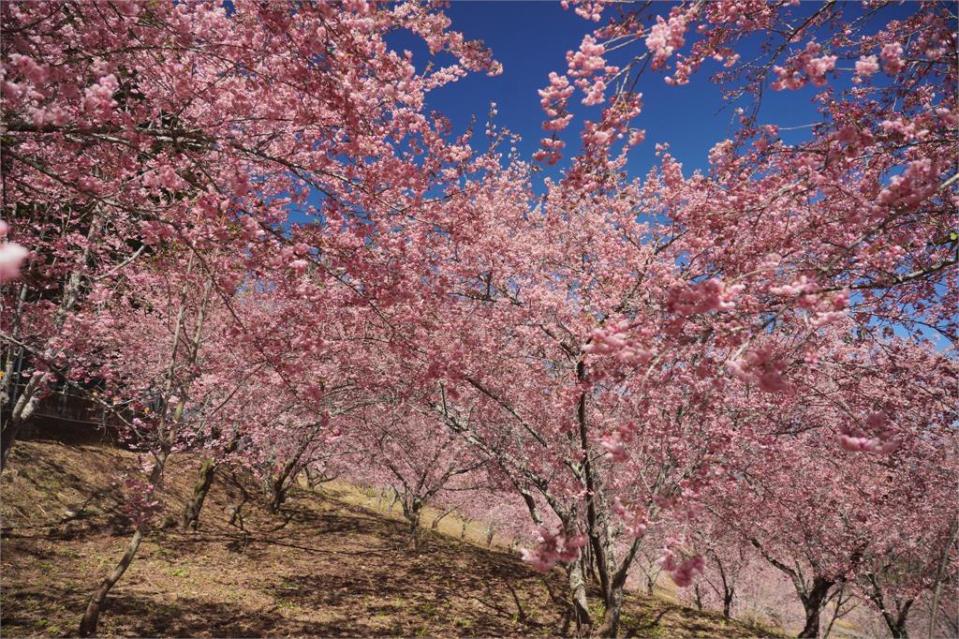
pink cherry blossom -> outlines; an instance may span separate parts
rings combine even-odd
[[[29,253],[28,249],[14,242],[0,242],[0,283],[9,281],[19,278],[21,265]]]

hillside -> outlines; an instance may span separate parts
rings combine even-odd
[[[296,489],[280,516],[271,516],[259,507],[250,480],[219,473],[205,508],[199,533],[180,533],[169,526],[154,531],[112,595],[101,619],[101,635],[236,636],[293,635],[346,636],[499,635],[554,636],[561,617],[548,592],[561,593],[558,573],[547,581],[506,551],[481,547],[479,530],[468,530],[466,541],[459,540],[460,522],[443,521],[450,534],[430,534],[421,553],[410,551],[402,523],[372,509],[373,501],[347,486],[337,485],[318,492]],[[0,479],[2,503],[2,625],[5,637],[72,635],[89,592],[122,551],[130,525],[122,513],[120,488],[113,483],[117,470],[137,464],[134,454],[106,447],[23,441],[14,451],[11,467]],[[736,624],[658,598],[629,597],[624,625],[629,635],[645,637],[733,637],[764,636],[762,629]],[[173,456],[163,499],[169,523],[190,489],[199,460]],[[244,507],[244,531],[229,524],[230,505],[241,502],[245,490],[251,498]]]

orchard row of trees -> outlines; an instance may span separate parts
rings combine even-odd
[[[100,607],[147,535],[168,456],[192,452],[208,459],[182,524],[195,527],[208,486],[221,463],[253,469],[268,487],[274,509],[300,472],[395,488],[414,536],[427,503],[456,507],[517,537],[538,530],[524,556],[534,567],[566,571],[566,631],[616,637],[626,583],[651,565],[731,614],[746,566],[763,563],[787,577],[804,612],[801,636],[817,637],[824,608],[853,596],[871,605],[893,636],[904,637],[919,609],[929,635],[948,633],[957,575],[957,246],[957,67],[955,6],[747,1],[605,7],[602,1],[572,2],[570,9],[599,24],[540,91],[548,136],[533,159],[521,158],[492,110],[484,133],[455,131],[447,118],[428,109],[427,94],[470,73],[501,72],[490,51],[457,33],[439,8],[418,3],[141,2],[117,1],[2,4],[3,225],[0,249],[3,460],[45,396],[71,388],[110,412],[128,444],[145,454],[144,475],[127,479],[135,530],[117,567],[94,589],[79,634],[95,634]],[[686,173],[665,144],[657,146],[658,165],[642,178],[626,174],[628,152],[642,142],[642,84],[701,82],[714,60],[722,67],[715,76],[740,103],[736,136],[711,148],[708,170]],[[821,117],[791,143],[760,109],[763,92],[809,90]],[[428,65],[390,47],[386,37],[400,30],[422,39],[432,58]],[[578,148],[563,160],[574,99],[586,106]],[[560,177],[537,182],[538,163],[563,163]],[[588,597],[597,591],[603,612],[597,619]]]

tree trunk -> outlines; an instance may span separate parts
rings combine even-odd
[[[812,606],[805,606],[805,625],[801,632],[797,635],[798,639],[815,639],[819,636],[820,620],[820,616],[821,608]]]
[[[201,511],[206,497],[213,483],[216,467],[216,463],[211,459],[205,459],[202,463],[199,473],[199,478],[194,487],[192,497],[188,500],[183,513],[180,527],[184,530],[197,530],[199,523],[199,515]]]
[[[110,591],[123,575],[134,558],[143,539],[147,523],[141,520],[137,525],[127,549],[114,569],[100,584],[88,603],[78,630],[79,637],[95,636],[100,612]],[[164,417],[158,428],[161,444],[154,466],[151,472],[149,485],[153,491],[161,485],[165,465],[172,447],[172,438],[168,435],[174,430],[166,431],[167,422]],[[175,371],[180,335],[182,329],[186,307],[182,298],[173,335],[169,369],[169,374],[165,391],[164,404],[168,401],[174,387]],[[197,326],[192,342],[192,352],[188,358],[188,364],[196,364],[205,304],[205,300],[197,320]],[[181,423],[185,407],[185,401],[180,400],[175,407],[170,423],[174,427]],[[72,308],[78,288],[79,280],[70,292],[71,299],[61,306],[61,311]],[[211,280],[206,288],[205,299],[210,292]],[[191,256],[188,272],[192,269],[193,260]],[[169,406],[164,405],[164,414]],[[72,275],[70,285],[74,284]],[[185,299],[186,292],[185,287],[183,293]]]
[[[315,490],[319,484],[323,482],[320,481],[321,478],[316,475],[310,469],[307,465],[304,469],[308,490],[309,488],[311,491]]]
[[[30,380],[14,406],[12,412],[0,431],[0,472],[6,468],[8,456],[23,424],[30,419],[39,402],[39,376],[34,376]]]
[[[495,532],[492,523],[489,523],[487,530],[486,539],[486,543],[487,547],[491,547],[494,537]]]
[[[898,619],[891,623],[887,619],[887,623],[893,639],[908,639],[908,632],[906,627],[905,618],[902,619]]]
[[[145,524],[141,523],[137,526],[126,550],[114,569],[101,583],[90,599],[80,623],[78,630],[78,637],[90,637],[95,636],[101,609],[110,591],[123,575],[136,555],[143,538]],[[158,487],[169,451],[163,450],[159,454],[155,465],[151,473],[150,486]]]
[[[101,608],[109,592],[126,571],[133,559],[142,541],[143,535],[142,527],[137,527],[127,549],[120,561],[109,576],[104,579],[88,603],[78,630],[78,637],[91,637],[95,636]]]
[[[936,618],[939,612],[939,604],[944,577],[951,549],[959,534],[959,517],[954,517],[950,527],[950,534],[949,541],[944,548],[940,560],[934,582],[933,595],[928,622],[927,630],[929,639],[932,639],[934,633],[936,622]]]
[[[698,582],[694,586],[694,602],[698,611],[703,611],[704,607],[702,596],[702,591]]]
[[[910,599],[905,606],[897,606],[898,609],[895,615],[886,610],[882,610],[882,615],[885,621],[893,639],[908,639],[908,631],[906,625],[908,614],[913,602]]]
[[[400,499],[399,495],[394,489],[393,491],[388,505],[387,512],[391,515],[396,504]]]
[[[411,547],[415,552],[419,552],[421,544],[421,538],[419,532],[419,524],[418,520],[416,521],[411,521],[409,525],[410,527],[410,531]]]
[[[724,591],[723,600],[723,615],[724,619],[728,620],[732,620],[731,614],[731,610],[734,597],[734,589],[728,589]]]
[[[271,487],[271,496],[269,506],[269,512],[274,513],[278,513],[285,499],[285,490],[284,490],[281,482],[274,482]]]
[[[403,514],[409,525],[410,542],[411,548],[415,551],[419,551],[420,545],[419,527],[422,505],[416,499],[411,503],[403,500]]]
[[[813,582],[813,587],[802,599],[805,612],[805,626],[798,636],[799,639],[815,639],[819,636],[821,611],[826,600],[829,590],[836,582],[820,577],[816,577]]]
[[[620,565],[612,574],[608,582],[608,589],[604,598],[605,611],[603,625],[599,630],[600,637],[617,637],[624,597],[624,591],[628,575],[629,568],[632,564],[639,547],[640,539],[636,538],[624,556]],[[615,566],[615,561],[610,548],[604,547],[607,552],[603,559],[609,565]]]
[[[582,561],[584,577],[589,583],[594,584],[598,582],[597,578],[593,553],[592,548],[590,544],[586,544],[581,551],[585,557],[583,563]]]
[[[592,621],[589,614],[587,595],[581,564],[583,560],[581,555],[578,560],[568,566],[568,579],[573,615],[573,619],[576,625],[576,634],[579,636],[587,635],[592,624]]]
[[[286,468],[276,477],[271,479],[269,486],[269,494],[270,500],[268,506],[269,512],[274,514],[278,513],[286,499],[288,489],[287,480],[290,475],[290,468]]]
[[[622,587],[614,587],[611,592],[605,609],[603,624],[600,628],[597,634],[601,637],[610,637],[614,638],[617,636],[624,596]]]

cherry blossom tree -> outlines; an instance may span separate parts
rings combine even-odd
[[[952,159],[956,138],[956,99],[955,18],[943,4],[914,4],[904,19],[886,5],[763,3],[679,3],[660,16],[657,4],[624,11],[584,39],[578,51],[569,53],[567,74],[554,76],[542,92],[548,130],[561,131],[573,121],[567,106],[578,91],[586,105],[603,105],[600,119],[583,123],[582,148],[563,178],[584,193],[615,187],[630,148],[641,141],[643,132],[631,125],[640,113],[639,82],[650,69],[667,71],[666,82],[681,87],[713,59],[723,65],[713,78],[727,87],[731,98],[753,100],[734,139],[718,143],[710,153],[710,173],[683,177],[680,165],[665,152],[657,178],[659,207],[653,210],[674,222],[673,234],[688,243],[685,260],[704,277],[743,287],[736,306],[754,311],[752,329],[783,323],[794,310],[816,325],[828,322],[846,310],[867,331],[893,326],[918,334],[931,332],[955,342],[957,243],[950,226],[958,192]],[[821,115],[806,141],[788,145],[780,135],[777,122],[764,123],[760,97],[768,90],[797,90],[808,88]],[[757,35],[764,40],[759,57],[743,61],[735,46]],[[579,14],[599,21],[604,2],[576,3]],[[556,162],[562,142],[554,132],[539,157]]]
[[[705,509],[732,528],[744,543],[752,544],[761,556],[791,580],[807,616],[800,636],[818,637],[821,610],[840,588],[856,591],[864,585],[881,590],[882,575],[889,579],[887,597],[898,596],[902,606],[894,612],[887,608],[894,633],[902,631],[908,609],[906,592],[918,593],[907,568],[910,560],[896,556],[918,546],[930,551],[926,561],[935,561],[948,543],[949,525],[956,512],[954,500],[929,490],[928,485],[950,486],[955,481],[953,418],[946,411],[944,424],[933,402],[926,397],[898,397],[896,375],[887,371],[881,378],[891,386],[874,388],[878,398],[904,402],[896,416],[905,424],[912,418],[926,427],[892,447],[872,443],[883,441],[880,432],[853,442],[843,432],[853,415],[829,408],[844,404],[842,394],[866,395],[857,383],[876,383],[865,374],[850,388],[841,381],[826,394],[807,395],[798,402],[781,404],[779,419],[766,418],[767,411],[739,414],[737,445],[727,450],[722,463],[728,479],[710,485],[702,499]],[[913,565],[924,580],[929,580],[935,571]],[[883,595],[859,590],[867,597],[883,600]],[[882,365],[882,358],[873,354],[872,366]],[[836,452],[837,437],[847,452]],[[938,542],[921,541],[928,535]],[[894,623],[900,613],[903,624]],[[828,425],[834,419],[841,425]]]
[[[258,473],[276,510],[301,470],[343,453],[356,480],[394,484],[415,537],[424,504],[456,489],[484,485],[468,515],[487,511],[489,496],[511,491],[535,528],[525,560],[543,571],[560,564],[566,573],[568,622],[580,632],[616,636],[628,578],[642,553],[681,587],[713,585],[727,617],[748,548],[788,578],[806,612],[801,636],[818,636],[823,606],[841,589],[869,599],[894,635],[904,636],[909,610],[928,599],[934,623],[943,585],[955,579],[956,508],[942,487],[955,485],[957,250],[955,153],[959,118],[955,17],[946,3],[920,3],[895,12],[883,3],[701,2],[623,7],[587,36],[540,93],[548,136],[533,161],[563,161],[574,98],[587,107],[578,150],[540,190],[535,166],[507,147],[517,136],[497,125],[491,107],[486,149],[426,106],[429,93],[472,72],[499,72],[488,50],[457,33],[437,6],[411,3],[120,2],[6,3],[2,7],[3,220],[0,224],[3,459],[44,396],[63,384],[83,388],[121,422],[129,443],[153,458],[131,493],[134,533],[126,553],[90,600],[79,634],[94,634],[101,605],[134,557],[149,525],[167,457],[188,449],[208,459],[183,520],[195,522],[218,463],[240,464]],[[733,136],[711,147],[708,170],[690,173],[659,143],[656,166],[641,178],[627,174],[629,153],[643,143],[641,83],[663,78],[678,91],[714,62],[730,99],[743,101]],[[819,115],[804,134],[767,119],[761,97],[769,90],[809,95]],[[434,64],[419,64],[387,43],[400,30],[424,41]],[[605,1],[571,1],[579,16],[601,22]],[[589,593],[598,591],[603,617],[595,620]],[[758,57],[742,58],[758,38]]]
[[[661,276],[672,271],[652,264],[648,272],[638,273],[624,246],[652,262],[658,247],[628,241],[633,232],[638,239],[649,227],[636,221],[632,202],[622,196],[578,205],[573,194],[558,185],[544,205],[530,213],[529,194],[522,189],[524,166],[521,162],[489,173],[482,182],[466,187],[473,226],[447,236],[447,260],[438,276],[453,282],[443,307],[428,316],[427,340],[418,351],[427,355],[406,362],[407,376],[424,380],[433,413],[508,476],[528,504],[535,524],[546,522],[537,495],[560,525],[560,531],[541,529],[542,545],[530,553],[531,562],[545,568],[564,558],[578,564],[569,568],[571,597],[577,602],[577,625],[591,626],[581,561],[576,552],[587,539],[608,611],[606,633],[616,630],[625,582],[651,512],[666,506],[708,474],[710,447],[720,445],[697,427],[697,405],[687,402],[679,384],[660,394],[657,404],[644,399],[643,385],[660,382],[672,361],[651,372],[648,379],[624,376],[604,365],[604,356],[593,360],[592,332],[602,314],[629,305],[638,283],[648,274],[651,292],[658,284],[664,299],[675,280]],[[655,356],[647,351],[625,353],[619,361],[648,366]],[[676,576],[687,574],[692,565],[677,551]]]
[[[310,260],[360,297],[375,296],[383,283],[356,284],[358,276],[372,274],[358,257],[369,234],[388,232],[426,201],[429,189],[453,183],[470,150],[461,140],[447,141],[448,125],[423,113],[425,94],[472,71],[499,72],[486,49],[448,29],[450,21],[439,11],[413,4],[391,7],[353,1],[341,10],[325,3],[296,4],[296,10],[254,2],[232,2],[230,9],[206,2],[103,2],[68,4],[8,3],[3,6],[3,216],[15,235],[3,246],[5,281],[23,257],[20,245],[32,254],[21,279],[4,289],[4,342],[5,386],[4,455],[46,390],[80,354],[62,347],[71,340],[69,317],[83,306],[92,284],[108,285],[122,270],[163,242],[190,246],[222,295],[243,278],[230,269],[219,275],[201,257],[207,247],[236,241],[235,260],[250,270],[305,267]],[[454,64],[418,72],[409,56],[392,51],[383,38],[401,28],[422,37],[433,55],[452,55]],[[313,222],[284,235],[282,225],[294,209]],[[322,194],[322,206],[308,205],[309,193]],[[243,253],[243,245],[252,242],[261,248]],[[334,239],[344,225],[351,227],[344,237]]]
[[[420,522],[424,508],[437,502],[447,493],[486,489],[482,471],[483,461],[475,458],[470,448],[451,433],[432,415],[424,413],[411,404],[382,402],[357,416],[363,422],[350,429],[351,435],[362,452],[355,456],[349,475],[365,484],[391,487],[400,502],[403,515],[409,526],[411,544],[414,550],[420,550]]]
[[[896,331],[920,343],[931,337],[956,342],[956,242],[949,229],[957,201],[953,157],[956,104],[954,16],[942,5],[917,5],[908,19],[890,18],[880,5],[853,19],[857,6],[793,7],[786,3],[758,3],[748,12],[735,3],[677,4],[648,27],[644,11],[659,12],[656,5],[621,11],[567,56],[567,74],[553,74],[541,95],[551,135],[536,158],[553,164],[562,158],[560,132],[574,121],[567,104],[579,90],[585,105],[603,105],[599,120],[582,122],[581,147],[562,177],[567,212],[614,194],[629,199],[622,177],[628,152],[645,137],[632,123],[642,112],[637,80],[649,69],[671,68],[667,83],[684,85],[709,57],[726,63],[717,78],[732,89],[734,98],[753,98],[753,111],[741,113],[739,132],[710,151],[710,171],[686,177],[665,144],[657,147],[662,163],[632,195],[637,213],[661,222],[638,234],[645,249],[657,248],[652,258],[635,266],[655,264],[657,278],[643,271],[643,304],[657,313],[642,315],[629,306],[597,305],[593,312],[601,321],[583,350],[607,359],[605,375],[643,374],[669,364],[697,374],[724,392],[702,393],[718,410],[712,426],[740,438],[743,412],[727,411],[737,381],[753,389],[746,411],[762,423],[782,423],[777,407],[811,390],[819,395],[840,390],[816,421],[833,415],[834,442],[848,450],[888,454],[954,422],[956,414],[945,400],[955,369],[951,354],[889,340]],[[775,124],[762,124],[760,98],[764,90],[797,90],[807,85],[819,89],[814,98],[821,115],[808,141],[787,145]],[[810,614],[804,633],[817,632],[819,604],[861,558],[851,546],[838,565],[797,586]],[[594,223],[572,235],[589,248],[570,244],[564,252],[595,263],[603,254]],[[767,39],[758,60],[741,63],[733,45],[761,30]],[[579,15],[599,21],[604,3],[576,2]],[[589,301],[601,287],[578,283],[572,295]],[[641,51],[621,64],[611,61],[634,42]],[[914,118],[921,131],[915,139],[896,131]],[[782,437],[807,426],[797,421],[775,435]],[[686,377],[669,379],[689,390],[697,386]],[[856,62],[855,69],[836,67],[840,58]],[[905,365],[911,356],[931,367]],[[874,372],[856,380],[868,361]],[[619,220],[616,229],[629,229],[633,220]],[[608,445],[618,451],[629,449],[614,439]],[[887,409],[876,393],[888,393]],[[693,38],[689,54],[679,51]],[[792,452],[803,459],[810,450]]]
[[[722,611],[723,617],[728,620],[733,619],[733,611],[737,595],[737,587],[748,574],[750,562],[754,560],[754,552],[732,528],[709,516],[695,531],[692,543],[697,553],[704,558],[704,568],[702,579],[694,587],[695,603],[700,607],[708,606],[717,608]]]
[[[22,425],[54,381],[85,378],[105,351],[118,362],[130,349],[109,350],[82,334],[90,319],[105,312],[100,300],[121,298],[124,286],[152,270],[138,266],[146,257],[172,250],[182,257],[172,267],[199,281],[205,299],[228,300],[243,281],[280,269],[296,274],[312,265],[357,297],[369,300],[383,285],[373,280],[361,287],[363,232],[393,229],[409,207],[425,201],[427,191],[443,181],[455,182],[458,166],[471,152],[458,141],[446,142],[447,125],[422,113],[424,94],[471,71],[498,71],[485,49],[448,30],[449,22],[440,12],[413,4],[389,8],[354,2],[341,11],[323,3],[298,5],[295,12],[259,3],[233,3],[229,10],[209,3],[157,3],[105,2],[66,5],[6,4],[3,9],[4,218],[10,222],[16,241],[4,245],[4,281],[14,275],[24,247],[31,256],[19,280],[4,286],[4,335],[5,394],[4,457]],[[156,486],[177,429],[208,404],[183,392],[199,380],[195,367],[201,333],[198,307],[167,297],[167,308],[151,307],[148,317],[176,325],[170,359],[158,370],[130,370],[110,393],[151,408],[153,417],[133,423],[138,440],[147,434],[157,459],[148,484]],[[390,50],[383,37],[400,28],[422,36],[433,54],[452,54],[455,64],[418,73],[409,57]],[[93,633],[100,604],[132,559],[144,531],[139,523],[128,553],[92,599],[80,633]],[[322,222],[284,231],[283,223],[296,207]],[[226,303],[234,336],[245,335],[246,325]],[[321,209],[305,205],[310,192],[324,194]],[[184,355],[179,343],[189,331],[197,343]]]
[[[529,559],[544,569],[559,560],[569,561],[570,588],[581,626],[591,626],[585,602],[584,563],[594,564],[608,612],[602,632],[614,632],[624,584],[648,519],[657,509],[686,509],[700,489],[719,475],[725,448],[734,437],[786,438],[807,428],[798,417],[784,419],[780,408],[814,401],[833,455],[847,449],[888,454],[952,423],[955,414],[946,397],[956,369],[948,355],[910,341],[854,337],[843,297],[830,294],[770,316],[745,284],[726,285],[719,277],[706,278],[688,259],[688,240],[668,221],[640,218],[639,211],[657,210],[668,179],[655,175],[644,183],[619,183],[617,191],[584,199],[569,180],[554,184],[536,207],[522,185],[523,163],[514,163],[463,190],[469,199],[450,198],[451,206],[469,206],[472,227],[445,235],[447,261],[435,270],[447,300],[427,317],[418,316],[424,340],[404,363],[404,375],[435,386],[430,403],[446,424],[506,473],[527,502],[536,507],[535,492],[559,520],[559,530],[541,530],[541,547]],[[677,583],[687,586],[703,562],[681,536],[672,536],[662,558]],[[589,551],[576,554],[585,532]],[[743,421],[758,425],[743,434]],[[663,165],[676,168],[667,156]]]
[[[95,634],[101,607],[110,591],[130,565],[151,525],[157,491],[161,486],[166,462],[193,418],[193,407],[205,401],[193,384],[207,365],[205,354],[210,345],[204,340],[210,330],[211,316],[214,320],[212,281],[196,268],[193,255],[175,254],[152,265],[161,272],[171,267],[162,279],[145,268],[129,279],[130,289],[112,291],[118,298],[109,317],[96,313],[89,325],[91,329],[89,353],[102,357],[99,367],[100,376],[110,382],[111,405],[125,404],[130,418],[124,421],[123,433],[132,447],[149,455],[151,459],[145,469],[148,478],[130,477],[132,492],[130,503],[134,532],[122,557],[111,573],[103,579],[90,599],[78,631],[82,637]],[[105,302],[95,292],[90,299]]]

